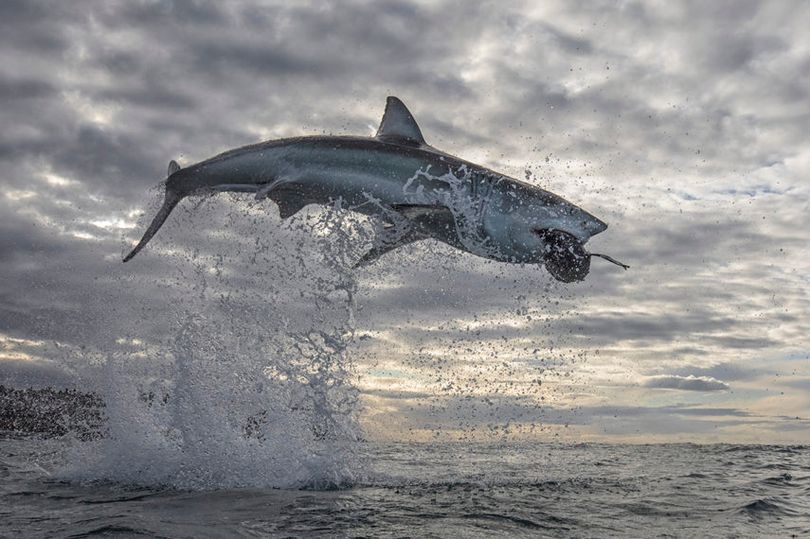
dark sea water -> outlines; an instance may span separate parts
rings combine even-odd
[[[810,537],[810,447],[711,445],[619,445],[536,443],[364,443],[359,392],[352,381],[364,371],[356,348],[356,279],[345,256],[356,242],[338,211],[320,216],[309,226],[317,233],[295,235],[293,230],[266,235],[261,221],[233,220],[229,214],[194,213],[229,233],[225,258],[181,257],[164,269],[166,306],[156,324],[153,304],[98,295],[99,310],[76,321],[77,326],[92,328],[101,336],[76,349],[39,347],[30,354],[49,358],[72,374],[71,392],[25,387],[0,393],[0,423],[20,434],[0,430],[0,537],[14,537],[459,537]],[[547,377],[546,367],[565,373],[564,359],[552,354],[556,337],[528,368],[531,380]],[[501,378],[485,365],[479,378],[466,378],[463,384],[481,394],[500,391],[489,380]],[[546,316],[547,295],[521,301],[522,315]],[[527,401],[541,401],[548,384],[533,384]],[[433,342],[427,341],[464,354],[454,337]],[[113,281],[124,291],[136,285],[124,273]],[[462,332],[465,321],[443,326],[448,336]],[[505,346],[503,358],[521,356],[527,350]],[[514,296],[533,283],[514,280]],[[506,415],[492,420],[496,425],[522,419]],[[117,326],[122,302],[131,314]],[[503,313],[481,311],[479,316],[495,320]]]
[[[360,443],[362,468],[353,484],[326,490],[240,489],[180,490],[156,486],[134,486],[111,482],[63,481],[49,468],[47,454],[58,454],[60,441],[5,434],[0,440],[0,534],[4,537],[76,537],[101,536],[198,537],[246,536],[251,537],[492,537],[810,537],[810,447],[793,446],[725,445],[476,444],[466,443],[410,444]]]

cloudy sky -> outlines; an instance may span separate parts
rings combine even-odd
[[[630,441],[810,442],[810,35],[810,8],[802,2],[458,2],[452,1],[298,2],[48,2],[9,0],[0,3],[0,346],[0,375],[12,383],[75,382],[75,372],[61,368],[117,346],[160,347],[176,330],[178,305],[194,305],[189,292],[206,280],[193,272],[218,255],[217,272],[253,271],[239,292],[240,298],[302,310],[301,274],[262,270],[255,257],[259,236],[292,263],[311,230],[280,221],[271,201],[261,206],[235,196],[185,203],[144,253],[124,267],[119,258],[139,235],[171,158],[187,165],[234,147],[272,138],[313,134],[374,134],[387,95],[398,95],[411,108],[429,144],[561,194],[611,224],[588,245],[632,265],[627,272],[596,259],[585,283],[558,285],[541,269],[488,263],[429,242],[404,249],[357,273],[357,338],[349,349],[363,396],[362,419],[370,436],[383,438],[468,437],[503,433],[575,440]]]

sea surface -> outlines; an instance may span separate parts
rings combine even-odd
[[[404,444],[359,442],[355,448],[363,465],[353,482],[296,489],[252,488],[177,489],[158,485],[135,485],[106,480],[66,480],[48,463],[48,454],[59,454],[62,440],[4,433],[0,439],[0,537],[30,537],[148,536],[154,537],[580,537],[810,537],[810,447],[794,446],[666,444],[662,445],[423,443]]]
[[[39,381],[4,378],[0,396],[0,446],[0,537],[461,537],[810,537],[810,447],[717,445],[617,445],[507,442],[386,443],[365,441],[358,379],[374,369],[390,341],[376,339],[357,318],[356,298],[363,295],[351,266],[363,223],[337,208],[308,216],[299,230],[236,214],[196,209],[185,216],[184,228],[210,227],[228,232],[217,246],[218,256],[186,256],[188,243],[179,237],[175,257],[162,266],[158,293],[166,300],[157,311],[142,283],[120,265],[109,293],[92,295],[93,308],[77,311],[72,325],[80,332],[69,344],[18,341],[16,353],[47,359],[50,375]],[[557,293],[524,294],[537,285],[533,276],[509,276],[501,290],[508,308],[478,306],[476,289],[470,287],[461,316],[432,295],[401,310],[405,319],[422,308],[446,321],[424,338],[408,331],[422,322],[401,320],[410,347],[403,352],[403,380],[413,373],[440,371],[450,383],[433,400],[503,394],[498,380],[509,379],[509,394],[534,404],[554,395],[552,381],[579,371],[582,354],[566,357],[564,335],[544,338],[528,325],[520,339],[492,324],[489,341],[504,337],[496,348],[481,347],[494,362],[467,356],[485,337],[468,328],[470,319],[504,321],[515,311],[539,321],[556,315],[548,306],[560,303]],[[504,408],[487,417],[493,425],[523,424],[529,420]],[[454,276],[467,262],[446,255],[443,271]],[[420,349],[443,350],[449,360],[437,363]],[[464,435],[463,419],[449,415],[444,423]],[[474,375],[451,368],[475,363]],[[160,239],[172,251],[171,228]],[[530,358],[519,369],[509,358]],[[379,275],[381,284],[392,282],[391,276]],[[375,314],[364,309],[366,323]]]

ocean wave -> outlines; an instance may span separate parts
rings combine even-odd
[[[772,497],[766,498],[758,498],[737,508],[735,511],[741,514],[746,514],[752,517],[757,518],[767,515],[796,516],[802,513],[792,508],[790,503],[779,498]]]

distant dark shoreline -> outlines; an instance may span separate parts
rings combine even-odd
[[[49,436],[62,436],[71,432],[82,438],[94,438],[100,436],[105,418],[103,410],[105,406],[103,400],[94,394],[71,389],[37,388],[17,389],[0,384],[0,430]]]
[[[0,384],[0,432],[47,437],[57,437],[72,433],[76,437],[83,440],[97,439],[105,435],[105,403],[98,395],[73,389],[37,388],[15,388]],[[563,443],[572,447],[587,446],[622,446],[626,445],[655,446],[661,445],[690,447],[711,446],[730,452],[758,447],[789,451],[807,451],[810,445],[804,444],[715,442],[706,444],[685,441],[657,443],[619,443],[588,441]],[[262,418],[261,414],[247,418],[244,428],[246,436],[256,436],[255,431]],[[151,406],[155,399],[155,394],[141,394],[141,399]],[[443,441],[444,445],[466,445],[469,441]],[[435,443],[411,441],[406,443],[418,445]],[[170,396],[164,395],[160,401],[166,403]]]

